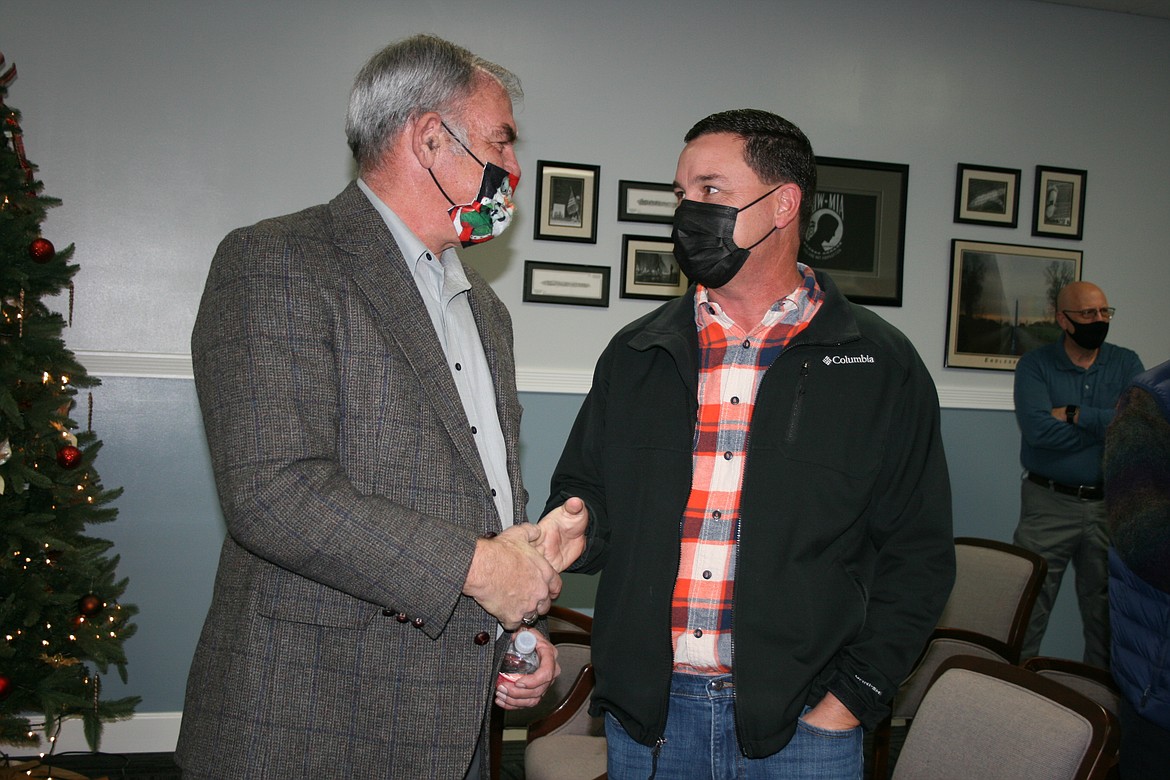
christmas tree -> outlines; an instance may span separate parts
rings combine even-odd
[[[139,698],[101,699],[101,677],[112,664],[126,680],[124,641],[134,633],[133,606],[118,603],[128,581],[114,579],[119,557],[107,555],[113,543],[84,534],[88,525],[113,521],[117,511],[110,504],[122,491],[104,489],[93,464],[101,445],[92,431],[92,395],[88,395],[86,431],[72,419],[79,390],[97,385],[63,343],[64,316],[49,309],[43,299],[68,297],[72,319],[73,245],[59,251],[40,232],[46,209],[59,202],[41,194],[43,187],[25,153],[19,113],[4,102],[17,71],[0,57],[0,407],[0,606],[0,743],[38,746],[43,732],[52,747],[64,719],[81,717],[89,746],[97,750],[103,722],[130,716]]]

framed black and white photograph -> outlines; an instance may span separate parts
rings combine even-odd
[[[671,224],[677,202],[672,184],[619,180],[618,221],[624,221]]]
[[[597,219],[599,166],[547,161],[537,161],[536,204],[537,219],[534,231],[534,239],[597,243]]]
[[[815,269],[827,271],[844,294],[853,302],[875,305],[901,306],[906,203],[908,188],[908,166],[904,164],[817,157],[817,188],[814,198],[812,218],[801,244],[799,260]]]
[[[1021,170],[959,163],[957,167],[954,222],[958,223],[981,224],[1015,228],[1018,223],[1019,186],[1021,175]]]
[[[620,294],[621,298],[660,300],[669,300],[684,293],[690,282],[682,272],[673,254],[673,242],[668,238],[634,235],[623,235],[622,272]]]
[[[952,367],[1012,371],[1023,352],[1054,342],[1060,337],[1061,330],[1056,321],[1056,301],[1059,290],[1067,284],[1081,279],[1082,253],[1078,251],[962,240],[952,240],[952,251],[945,366]]]
[[[1082,239],[1087,171],[1083,170],[1037,166],[1034,199],[1034,215],[1032,235],[1078,239]]]
[[[599,266],[526,261],[524,267],[524,287],[522,300],[526,302],[549,303],[609,307],[610,270],[609,266]]]

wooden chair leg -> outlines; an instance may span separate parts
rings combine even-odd
[[[505,714],[503,709],[493,703],[491,709],[489,720],[489,744],[490,776],[491,780],[499,780],[501,773],[504,724]]]
[[[872,776],[873,780],[887,780],[889,775],[889,765],[891,730],[891,717],[889,715],[879,723],[872,735],[872,755],[873,761]]]

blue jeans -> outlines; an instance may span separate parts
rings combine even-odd
[[[702,778],[723,780],[861,780],[863,769],[863,730],[859,727],[845,731],[832,731],[813,727],[799,720],[794,738],[781,750],[770,756],[754,759],[746,758],[739,749],[735,721],[735,692],[731,675],[708,677],[675,673],[672,677],[667,723],[663,741],[656,757],[654,748],[634,742],[613,715],[607,713],[605,719],[608,773],[611,780],[698,780]]]

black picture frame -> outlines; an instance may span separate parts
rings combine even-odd
[[[672,184],[625,180],[619,180],[618,205],[618,221],[671,224],[677,201]]]
[[[1020,356],[1028,350],[1056,341],[1061,331],[1055,320],[1057,292],[1067,283],[1080,280],[1083,257],[1082,252],[1075,250],[952,239],[952,248],[945,362],[945,367],[1013,371]]]
[[[813,217],[801,242],[799,260],[815,269],[827,271],[841,290],[853,302],[871,305],[902,306],[905,223],[909,166],[905,164],[826,157],[817,157],[817,189],[814,196]]]
[[[605,266],[526,261],[524,265],[524,286],[522,298],[523,302],[561,304],[604,307],[609,306],[610,268]]]
[[[1018,226],[1020,169],[1016,169],[957,163],[954,222],[1014,228]]]
[[[620,298],[655,300],[663,301],[672,299],[686,292],[690,282],[683,273],[673,255],[673,243],[671,239],[658,236],[632,235],[623,235]]]
[[[534,239],[591,243],[596,243],[597,236],[600,166],[583,164],[538,160],[537,165],[535,204],[537,217],[534,232]]]
[[[1053,237],[1080,240],[1083,235],[1087,170],[1038,165],[1036,171],[1032,236]]]

